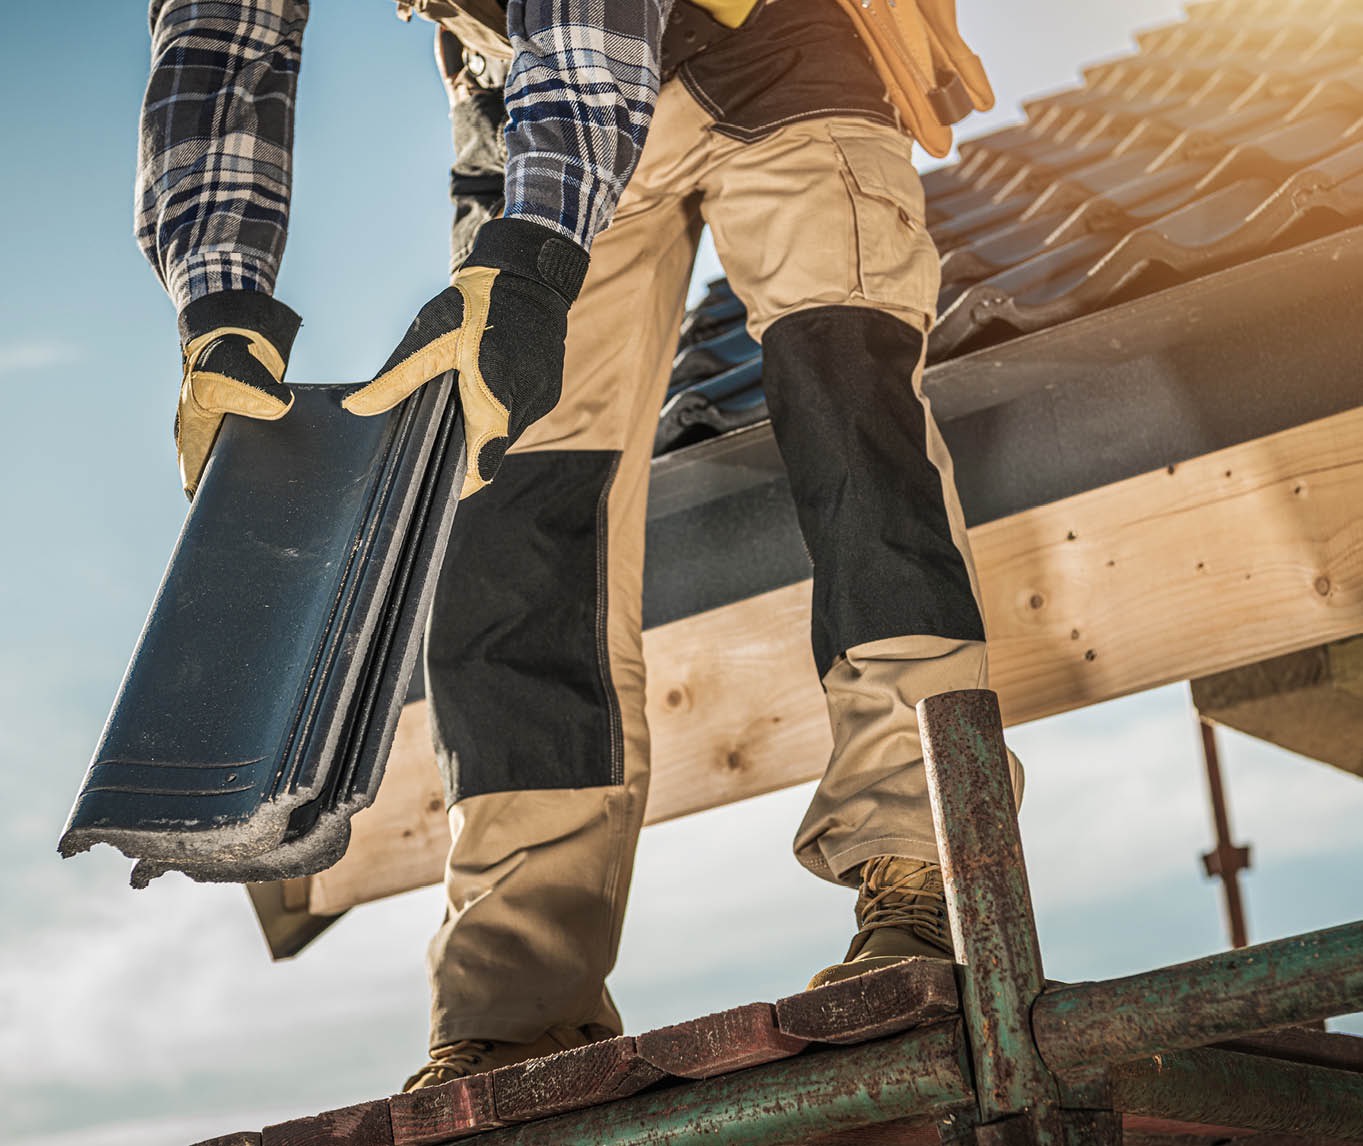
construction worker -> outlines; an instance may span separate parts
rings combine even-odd
[[[950,461],[920,390],[924,334],[935,312],[939,273],[904,121],[912,116],[940,154],[951,137],[929,103],[887,98],[896,75],[875,64],[849,13],[834,0],[779,0],[727,29],[696,6],[678,0],[662,42],[663,81],[641,160],[609,226],[596,237],[590,269],[570,321],[562,399],[512,447],[494,485],[459,508],[428,631],[425,674],[438,758],[446,781],[453,841],[446,878],[450,910],[430,949],[432,1060],[406,1083],[409,1090],[621,1033],[622,1023],[603,983],[614,962],[649,778],[640,629],[646,488],[651,451],[702,223],[709,223],[721,261],[764,349],[764,385],[814,569],[813,640],[836,738],[832,760],[796,838],[797,858],[818,876],[859,886],[857,934],[843,962],[814,977],[817,985],[913,956],[952,956],[914,710],[921,696],[985,684],[983,629]],[[472,17],[434,0],[416,7],[440,24],[435,51],[450,97],[454,139],[452,265],[458,269],[480,226],[516,200],[501,190],[502,80],[515,124],[517,69],[508,46]],[[936,64],[959,61],[979,104],[990,98],[982,73],[944,20]]]
[[[470,65],[452,86],[460,162],[476,157],[458,138],[473,101],[496,119],[499,72],[506,71],[505,195],[497,195],[496,170],[455,171],[465,218],[453,284],[425,306],[377,377],[345,402],[359,416],[382,412],[446,369],[458,369],[471,464],[428,630],[426,668],[435,739],[450,801],[449,915],[431,945],[431,1062],[407,1082],[412,1089],[607,1037],[623,1029],[604,982],[614,962],[649,775],[640,630],[645,498],[651,445],[702,223],[706,223],[765,357],[764,384],[814,571],[813,643],[833,726],[834,754],[794,843],[799,860],[818,876],[858,888],[858,931],[844,960],[814,977],[819,984],[913,956],[952,956],[913,705],[926,694],[985,684],[984,629],[949,459],[920,388],[926,331],[933,318],[939,271],[910,154],[914,140],[941,154],[957,113],[990,101],[983,75],[957,36],[951,0],[901,0],[880,30],[853,0],[781,0],[760,11],[748,0],[720,1],[711,14],[678,0],[664,36],[665,3],[510,1],[504,19],[495,3],[414,3],[464,42]],[[138,237],[179,309],[184,365],[176,432],[183,484],[192,495],[224,413],[282,418],[292,401],[282,379],[299,318],[271,296],[287,220],[294,93],[307,6],[304,0],[250,0],[212,5],[156,0],[138,187]]]

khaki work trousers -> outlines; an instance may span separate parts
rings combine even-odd
[[[932,321],[939,280],[937,255],[923,225],[922,188],[911,162],[911,142],[891,128],[859,118],[830,117],[790,123],[758,142],[741,143],[711,131],[712,119],[679,82],[663,87],[642,160],[611,224],[596,240],[586,284],[570,315],[563,397],[555,410],[528,430],[507,459],[611,453],[617,458],[602,508],[605,615],[600,634],[616,720],[617,759],[605,784],[490,791],[456,798],[449,815],[454,841],[447,870],[448,916],[430,946],[434,1047],[467,1037],[529,1042],[551,1026],[599,1023],[619,1032],[622,1025],[603,984],[614,963],[648,787],[649,734],[645,723],[641,607],[645,511],[651,450],[702,224],[709,223],[724,267],[757,339],[785,317],[816,308],[872,308],[922,333]],[[834,736],[833,756],[794,841],[799,862],[823,878],[855,884],[860,865],[876,855],[937,858],[914,707],[923,696],[987,683],[983,641],[895,632],[840,652],[823,678]],[[940,480],[947,545],[959,552],[966,605],[977,595],[948,455],[924,402],[927,457]],[[922,354],[886,386],[911,387],[921,403]],[[436,715],[437,751],[451,757],[454,719]],[[454,530],[484,528],[462,506]],[[428,677],[437,676],[432,636],[428,636]],[[522,719],[537,720],[529,694]],[[465,503],[469,512],[489,490]],[[463,591],[460,608],[478,593]]]

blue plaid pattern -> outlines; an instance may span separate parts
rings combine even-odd
[[[152,67],[142,111],[140,148],[135,197],[135,230],[138,242],[178,309],[210,292],[241,289],[272,293],[286,238],[291,180],[291,155],[302,36],[309,12],[308,0],[154,0],[151,5]]]
[[[671,0],[509,0],[508,31],[515,55],[506,85],[508,161],[506,175],[506,214],[552,227],[589,250],[592,238],[607,225],[639,158],[660,85],[659,51]]]
[[[297,82],[309,0],[152,0],[152,68],[143,108],[135,204],[137,240],[178,308],[208,293],[236,288],[272,293],[287,234]],[[639,158],[660,84],[659,47],[671,0],[509,0],[508,34],[516,53],[507,84],[507,214],[551,227],[589,249],[593,236],[606,226]]]

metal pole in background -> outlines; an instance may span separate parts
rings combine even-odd
[[[1242,948],[1248,945],[1247,930],[1238,873],[1250,866],[1250,848],[1233,844],[1214,726],[1199,714],[1198,719],[1209,794],[1212,808],[1216,842],[1215,849],[1201,856],[1207,877],[1219,877],[1223,888],[1226,918],[1233,948]]]

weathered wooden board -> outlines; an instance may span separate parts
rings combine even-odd
[[[942,959],[913,958],[907,961],[784,998],[775,1004],[779,1028],[784,1032],[809,1041],[849,1044],[888,1036],[946,1016],[960,1009],[953,965]]]
[[[498,1126],[491,1075],[483,1073],[393,1096],[389,1101],[393,1146],[433,1146]]]
[[[199,1142],[194,1146],[261,1146],[261,1135],[256,1132],[240,1132],[217,1137]]]
[[[320,915],[312,913],[310,906],[310,879],[304,877],[268,882],[247,884],[246,888],[273,959],[284,959],[296,954],[340,917],[336,915]]]
[[[992,676],[1008,724],[1028,721],[1171,682],[1215,673],[1363,631],[1363,410],[1354,410],[1054,503],[972,530],[991,644]],[[645,635],[654,764],[648,819],[656,822],[812,779],[822,772],[831,740],[807,639],[810,586],[807,581],[651,630]],[[424,704],[408,706],[376,805],[354,818],[351,848],[342,861],[310,882],[309,910],[324,915],[440,879],[448,840],[440,787],[426,738]]]
[[[777,1028],[774,1005],[758,1002],[647,1032],[637,1038],[639,1054],[665,1074],[691,1079],[702,1079],[789,1057],[804,1049],[809,1040],[792,1036]]]
[[[394,1146],[388,1101],[381,1099],[265,1127],[261,1133],[261,1146]]]
[[[663,1078],[665,1073],[648,1062],[639,1052],[634,1038],[626,1036],[602,1041],[546,1057],[498,1069],[490,1074],[497,1118],[506,1122],[530,1121],[609,1102],[632,1095]]]

